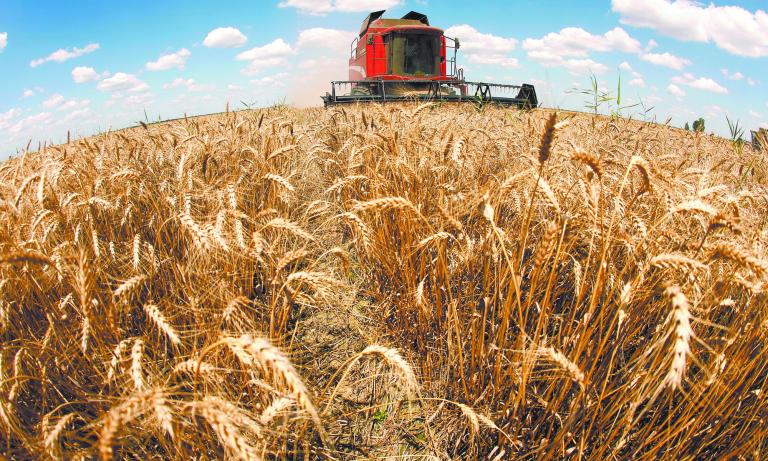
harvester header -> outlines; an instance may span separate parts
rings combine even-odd
[[[370,13],[363,21],[358,36],[353,39],[350,46],[349,69],[349,80],[331,82],[331,92],[322,97],[326,105],[360,102],[385,102],[409,100],[428,100],[458,102],[485,102],[529,108],[539,106],[534,87],[528,84],[514,85],[466,81],[462,69],[457,67],[456,58],[460,45],[459,39],[446,36],[442,29],[431,26],[426,15],[413,11],[398,19],[383,18],[385,10]]]

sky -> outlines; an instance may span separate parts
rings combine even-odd
[[[518,1],[376,0],[231,0],[226,2],[169,0],[124,2],[40,0],[0,0],[0,159],[17,154],[29,144],[65,142],[68,132],[75,138],[150,121],[226,110],[285,103],[300,107],[322,104],[320,96],[330,89],[329,81],[347,79],[349,47],[365,16],[373,10],[386,9],[385,17],[397,18],[412,10],[427,14],[431,24],[460,39],[459,63],[468,80],[534,85],[543,106],[587,111],[587,97],[578,90],[590,88],[594,76],[600,89],[614,97],[621,91],[621,114],[681,126],[703,116],[708,131],[729,137],[727,117],[749,130],[768,126],[768,9],[764,0],[720,0],[706,4],[687,0]],[[599,108],[604,113],[617,109],[615,99]]]

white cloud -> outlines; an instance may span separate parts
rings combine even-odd
[[[756,86],[759,82],[752,78],[746,76],[740,72],[737,71],[732,73],[727,69],[723,68],[725,69],[720,69],[723,76],[730,80],[737,81],[744,81],[750,86]]]
[[[445,30],[445,35],[454,38],[458,38],[460,43],[460,51],[466,55],[469,62],[475,64],[486,64],[514,68],[519,66],[518,60],[507,55],[514,50],[518,41],[513,38],[508,38],[480,32],[470,25],[464,24],[452,26]]]
[[[594,35],[581,28],[567,27],[556,33],[552,32],[539,39],[528,38],[523,41],[523,47],[534,60],[538,56],[546,59],[552,56],[586,58],[590,52],[604,52],[619,51],[629,53],[639,53],[642,48],[640,42],[630,36],[621,28],[617,27],[601,35]]]
[[[98,90],[107,92],[124,91],[137,92],[145,90],[149,88],[147,84],[138,79],[135,75],[119,72],[108,78],[101,80],[97,86]]]
[[[645,88],[646,86],[644,79],[640,77],[637,77],[631,80],[630,79],[629,85],[632,86],[636,86],[641,88]]]
[[[17,108],[13,108],[5,112],[0,113],[0,129],[4,129],[10,126],[10,122],[21,114],[22,110]]]
[[[319,64],[320,64],[318,60],[314,59],[306,59],[308,60],[301,61],[298,65],[299,68],[303,70],[308,70],[316,68]]]
[[[84,108],[75,110],[65,115],[61,120],[62,123],[71,122],[69,121],[77,120],[81,121],[85,119],[92,114],[91,110],[88,108]]]
[[[90,105],[91,100],[80,100],[72,99],[68,100],[59,106],[58,109],[60,111],[64,111],[76,109],[81,109],[86,107]]]
[[[78,66],[73,69],[71,73],[73,78],[74,82],[79,83],[84,83],[89,82],[96,81],[100,80],[109,76],[109,72],[104,72],[101,74],[97,73],[93,68],[84,66]]]
[[[519,63],[518,59],[501,55],[487,55],[479,54],[477,55],[469,55],[468,58],[469,62],[476,64],[485,64],[510,68],[519,68]]]
[[[122,92],[116,92],[111,95],[110,99],[103,104],[107,107],[110,107],[119,103],[124,108],[130,109],[139,106],[144,106],[155,101],[152,100],[153,95],[148,92],[143,92],[127,95]]]
[[[738,72],[730,73],[728,69],[721,69],[721,71],[722,75],[731,80],[739,81],[740,80],[744,79],[744,75],[740,72]]]
[[[508,53],[514,50],[518,41],[513,38],[507,38],[480,32],[470,25],[464,24],[452,26],[445,30],[445,35],[455,38],[459,38],[462,52],[469,53],[486,53],[493,54]]]
[[[6,47],[7,45],[7,32],[2,32],[4,33],[0,33],[0,52],[1,54]]]
[[[155,61],[147,62],[145,65],[146,69],[152,71],[168,70],[173,68],[184,69],[187,60],[191,53],[188,49],[183,48],[175,53],[166,54],[161,56]]]
[[[29,89],[25,89],[22,94],[22,98],[27,98],[35,95],[35,94],[34,90]]]
[[[290,75],[286,73],[279,73],[270,76],[266,76],[261,78],[255,79],[250,80],[250,84],[251,83],[258,86],[279,87],[286,87],[285,79]]]
[[[711,79],[702,77],[697,78],[689,73],[682,74],[684,75],[673,77],[671,80],[674,84],[683,85],[702,90],[723,94],[729,93],[727,89]]]
[[[41,104],[45,108],[53,108],[58,106],[62,103],[63,103],[65,99],[61,94],[56,93],[52,95]]]
[[[36,128],[40,125],[49,122],[52,118],[52,114],[48,112],[42,112],[37,114],[26,117],[20,120],[13,125],[8,128],[9,132],[16,134],[31,128]]]
[[[641,59],[656,65],[667,67],[676,70],[680,70],[684,67],[691,64],[690,60],[673,55],[667,52],[663,53],[644,53],[640,55]]]
[[[384,10],[401,4],[402,0],[284,0],[277,5],[282,8],[292,7],[297,9],[301,12],[317,15],[321,15],[333,12],[369,12],[379,10]]]
[[[250,61],[259,59],[284,58],[294,52],[290,45],[285,42],[282,38],[279,38],[266,45],[260,47],[256,47],[240,53],[236,57],[236,59],[242,61]]]
[[[299,35],[296,44],[296,48],[325,48],[343,53],[348,50],[352,41],[357,34],[353,31],[323,28],[309,28],[311,29],[302,30]]]
[[[246,61],[251,61],[248,66],[241,71],[244,75],[254,75],[266,69],[278,66],[284,63],[287,57],[296,51],[281,38],[279,38],[268,44],[260,47],[256,47],[240,53],[236,57],[237,60]]]
[[[709,117],[714,118],[716,117],[723,112],[723,110],[720,106],[716,105],[706,106],[706,116]]]
[[[760,118],[761,116],[761,114],[753,110],[749,110],[749,115],[755,118]]]
[[[163,85],[163,89],[169,89],[181,87],[189,87],[195,84],[195,80],[191,78],[189,79],[184,79],[180,77],[175,79],[171,82]]]
[[[123,106],[126,107],[143,106],[149,104],[153,102],[152,98],[152,94],[148,93],[143,93],[139,94],[134,94],[124,98],[123,101]]]
[[[601,74],[609,71],[608,67],[589,58],[590,52],[616,52],[637,53],[641,51],[641,43],[630,36],[622,29],[617,27],[601,35],[594,35],[581,28],[567,27],[556,33],[550,33],[539,39],[528,38],[523,41],[523,48],[527,51],[528,57],[546,67],[565,67],[572,75],[582,75],[586,73]]]
[[[30,62],[30,66],[34,68],[47,62],[55,61],[59,63],[91,53],[99,49],[100,45],[97,43],[91,43],[82,48],[74,47],[71,51],[68,49],[58,49],[46,57],[33,60]]]
[[[653,29],[665,35],[684,41],[713,42],[720,48],[732,54],[751,57],[768,56],[768,13],[759,9],[754,13],[737,6],[717,6],[711,3],[706,7],[699,3],[687,0],[645,0],[641,2],[634,0],[612,0],[612,9],[621,15],[620,21],[628,25]]]
[[[163,88],[166,89],[181,88],[181,87],[185,88],[189,91],[204,91],[212,89],[211,85],[198,84],[193,78],[185,79],[180,77],[175,79],[171,82],[163,85]]]
[[[90,100],[83,100],[71,99],[67,100],[62,94],[55,93],[45,100],[42,104],[43,107],[47,109],[52,109],[56,108],[60,111],[65,111],[75,109],[80,109],[86,107],[90,104]]]
[[[658,44],[654,39],[650,39],[647,43],[647,44],[644,50],[645,52],[649,52],[650,51],[658,46]]]
[[[610,69],[605,65],[590,59],[569,59],[563,61],[560,65],[566,69],[570,74],[578,76],[588,74],[604,74]]]
[[[255,60],[251,62],[243,69],[241,71],[242,74],[248,76],[253,76],[260,73],[264,70],[273,68],[281,66],[285,63],[285,58],[264,58],[266,59]]]
[[[674,96],[679,99],[683,98],[686,94],[684,90],[683,90],[678,86],[674,84],[669,84],[667,88],[667,91]]]
[[[626,61],[624,61],[619,65],[619,69],[630,72],[633,70],[630,64]]]
[[[214,48],[235,48],[243,45],[247,42],[247,38],[239,29],[232,27],[219,27],[209,32],[203,42],[203,46]]]
[[[241,86],[233,84],[228,84],[227,87],[228,90],[233,91],[241,90],[242,88]]]

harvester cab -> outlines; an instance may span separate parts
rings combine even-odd
[[[364,19],[359,32],[350,45],[349,70],[349,80],[331,82],[331,91],[322,97],[326,106],[358,102],[386,102],[407,100],[493,103],[524,108],[538,107],[538,102],[534,87],[528,84],[516,85],[466,81],[462,69],[457,67],[456,55],[460,47],[459,39],[446,36],[442,29],[431,26],[426,15],[413,11],[398,19],[383,18],[384,10],[371,13]]]

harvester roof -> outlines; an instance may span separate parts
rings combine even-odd
[[[382,29],[397,28],[401,27],[406,28],[410,27],[429,28],[429,23],[427,16],[419,12],[412,11],[398,19],[394,18],[381,18],[386,10],[380,10],[370,14],[363,20],[359,34],[360,38],[370,29]],[[430,28],[430,29],[441,30],[436,28]]]

